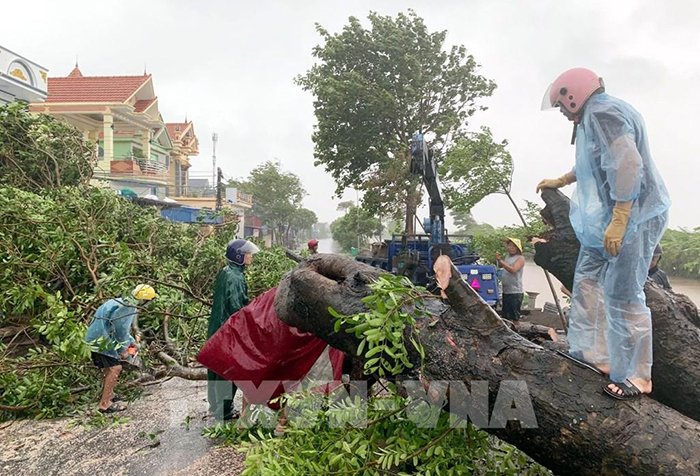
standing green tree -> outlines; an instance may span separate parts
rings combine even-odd
[[[348,251],[353,247],[365,245],[374,237],[379,237],[382,229],[381,221],[369,212],[369,211],[353,206],[346,210],[346,214],[331,223],[330,228],[333,240],[339,243],[344,251]]]
[[[454,46],[448,51],[444,49],[447,31],[429,32],[422,18],[412,11],[393,17],[370,13],[368,18],[372,27],[365,29],[357,18],[351,17],[341,33],[332,34],[317,23],[316,28],[326,44],[314,48],[313,55],[318,61],[310,70],[295,79],[301,87],[315,96],[314,108],[318,123],[314,135],[316,165],[323,165],[336,181],[338,196],[347,188],[353,187],[364,192],[363,206],[374,213],[382,209],[396,209],[398,217],[404,211],[406,233],[414,233],[414,218],[420,195],[420,180],[409,173],[410,155],[409,145],[412,135],[417,132],[427,134],[439,160],[442,151],[450,149],[451,140],[466,128],[468,118],[485,107],[477,105],[478,99],[491,95],[497,85],[477,73],[479,66],[464,46]]]
[[[342,212],[346,212],[347,210],[355,205],[354,201],[350,200],[346,200],[348,201],[343,201],[338,204],[337,206],[337,210]]]
[[[319,222],[314,225],[312,232],[314,236],[313,237],[320,240],[323,239],[331,238],[330,227],[328,223],[324,222]]]
[[[480,223],[475,220],[470,212],[462,214],[454,213],[453,214],[454,223],[457,228],[456,234],[460,234],[475,235],[479,234],[483,235],[487,235],[494,232],[494,227],[487,223]]]
[[[443,198],[447,207],[456,215],[465,215],[470,214],[473,207],[488,195],[495,193],[507,194],[510,199],[510,191],[514,166],[512,157],[506,148],[508,144],[506,139],[499,143],[494,141],[493,136],[489,128],[483,126],[480,133],[465,134],[446,155],[439,167],[439,171],[443,186]]]
[[[290,228],[296,238],[308,239],[312,233],[313,227],[318,221],[316,214],[311,210],[304,208],[299,208],[292,215],[290,223]]]
[[[290,227],[295,213],[300,207],[303,197],[307,194],[298,176],[293,173],[283,171],[280,163],[268,161],[252,170],[247,179],[232,181],[231,185],[238,187],[245,192],[253,195],[253,204],[252,213],[261,219],[262,223],[277,231],[275,239],[278,244]]]

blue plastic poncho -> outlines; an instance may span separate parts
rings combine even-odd
[[[577,133],[575,174],[577,183],[570,210],[571,223],[582,246],[575,272],[568,338],[571,354],[595,364],[610,365],[610,380],[621,382],[628,378],[651,379],[652,353],[651,314],[645,303],[644,286],[653,252],[667,225],[667,213],[670,203],[668,192],[651,158],[643,119],[630,105],[605,93],[590,97],[585,107]],[[603,236],[610,222],[615,202],[634,201],[619,255],[613,258],[603,249]]]
[[[104,344],[108,344],[107,348],[98,349],[98,353],[117,359],[119,359],[119,355],[127,349],[129,345],[136,342],[130,332],[132,323],[138,312],[138,308],[122,299],[110,299],[98,308],[93,319],[88,328],[85,341],[94,345],[98,339],[103,338]]]
[[[582,245],[603,249],[603,236],[612,216],[612,208],[617,201],[635,200],[627,227],[627,234],[634,234],[640,224],[667,211],[671,203],[668,192],[652,160],[643,118],[635,109],[623,101],[604,93],[592,96],[586,103],[576,137],[576,163],[574,170],[577,181],[570,211],[571,223]]]

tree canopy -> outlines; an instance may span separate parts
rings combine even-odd
[[[232,184],[238,187],[243,191],[253,195],[253,204],[252,213],[256,216],[265,224],[278,232],[278,238],[289,231],[295,223],[303,223],[306,228],[308,220],[315,220],[315,215],[311,217],[308,210],[301,212],[301,202],[307,193],[298,176],[291,172],[284,171],[280,162],[267,161],[253,169],[247,178],[234,181]],[[307,227],[309,228],[314,224],[312,223]]]
[[[368,211],[356,206],[347,207],[345,214],[331,223],[330,227],[333,239],[340,244],[343,250],[348,251],[353,247],[366,245],[372,237],[377,237],[381,234],[382,226],[381,222]]]
[[[33,191],[69,185],[87,184],[92,175],[97,159],[94,147],[85,141],[81,132],[69,124],[46,114],[28,114],[26,104],[16,102],[0,108],[0,181],[0,185],[7,185]]]
[[[290,228],[293,232],[295,236],[303,235],[305,237],[309,237],[313,231],[313,227],[318,221],[316,214],[311,210],[304,208],[298,208],[292,215],[290,223]]]
[[[440,166],[439,170],[443,186],[443,198],[447,207],[455,214],[460,215],[468,214],[475,205],[488,195],[495,193],[509,193],[514,168],[512,157],[506,148],[509,143],[505,140],[499,143],[494,141],[493,136],[489,128],[483,126],[480,133],[464,135],[447,154]]]
[[[495,230],[493,226],[487,223],[480,223],[475,220],[470,212],[463,214],[453,214],[454,223],[457,228],[456,234],[465,234],[470,235],[483,234],[487,234],[491,233]]]
[[[368,16],[370,27],[366,29],[356,17],[351,17],[340,33],[331,33],[320,25],[315,26],[325,44],[313,48],[313,55],[318,61],[310,70],[297,78],[297,83],[315,96],[314,108],[318,123],[314,135],[316,165],[323,165],[336,181],[338,196],[349,186],[364,191],[363,205],[372,212],[388,206],[399,212],[405,207],[407,231],[412,231],[414,214],[419,195],[420,180],[409,174],[410,153],[409,145],[412,135],[417,132],[427,134],[438,155],[449,148],[452,139],[466,129],[468,118],[485,107],[477,105],[478,99],[492,95],[496,85],[478,73],[479,66],[463,45],[445,49],[446,31],[430,32],[422,19],[411,10],[393,17],[372,13]]]

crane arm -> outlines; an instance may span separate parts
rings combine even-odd
[[[411,173],[422,176],[423,181],[429,196],[429,200],[431,231],[431,241],[435,243],[441,243],[445,241],[444,234],[445,211],[438,185],[437,167],[434,159],[432,150],[428,149],[422,134],[414,134],[411,144]]]

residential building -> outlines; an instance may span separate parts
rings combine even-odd
[[[192,207],[216,209],[217,205],[217,200],[216,187],[212,187],[208,179],[200,179],[190,178],[186,189],[182,196],[175,197],[178,203]],[[228,208],[234,212],[237,216],[239,225],[235,238],[245,238],[245,225],[246,215],[252,207],[252,203],[253,197],[235,188],[227,187],[222,190],[222,200],[221,206]]]
[[[130,189],[139,196],[154,195],[160,199],[170,196],[177,196],[186,180],[190,156],[198,154],[198,142],[191,122],[169,125],[163,122],[154,88],[152,76],[148,74],[133,76],[84,76],[77,64],[67,77],[48,77],[48,95],[44,103],[32,103],[31,111],[46,113],[62,118],[84,132],[85,138],[94,142],[98,156],[98,162],[93,179],[94,183],[103,183],[116,190]],[[177,139],[172,138],[169,133],[170,128],[176,133]]]
[[[172,141],[171,160],[171,164],[168,176],[168,186],[174,197],[179,197],[185,195],[189,176],[188,171],[191,165],[190,160],[190,156],[197,156],[199,152],[198,145],[198,140],[195,134],[193,123],[185,118],[184,123],[167,123],[166,127],[168,134]]]
[[[198,155],[199,145],[192,121],[165,123],[160,113],[158,99],[155,93],[152,76],[148,74],[133,76],[84,76],[77,64],[67,77],[48,77],[48,95],[45,102],[33,102],[30,108],[32,112],[47,113],[65,120],[83,131],[86,140],[94,141],[98,162],[93,178],[93,184],[107,186],[115,190],[157,201],[173,199],[179,204],[200,209],[208,208],[214,210],[216,206],[216,189],[207,182],[194,185],[189,175],[191,157]],[[244,235],[243,222],[246,211],[252,208],[252,197],[234,189],[226,189],[222,205],[233,210],[240,220],[239,237]]]
[[[246,215],[244,222],[244,234],[245,238],[253,237],[254,238],[261,238],[263,235],[263,228],[262,221],[259,217],[252,215]]]
[[[41,66],[36,63],[5,48],[0,45],[0,105],[6,104],[15,101],[20,101],[30,103],[37,102],[41,102],[47,97],[47,79],[48,69]]]

